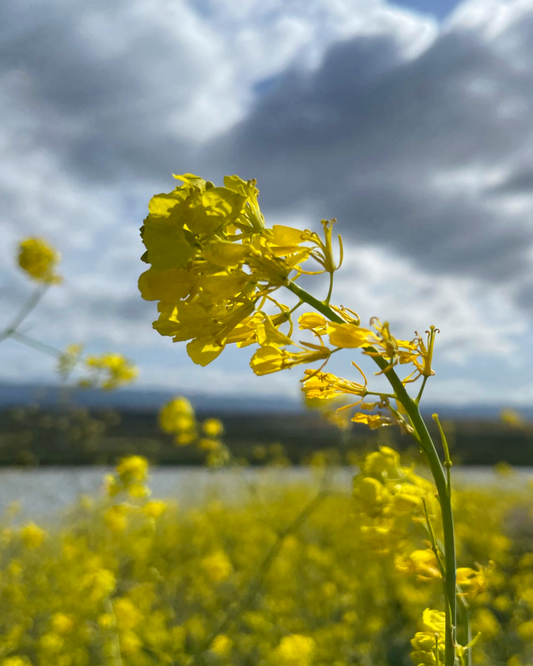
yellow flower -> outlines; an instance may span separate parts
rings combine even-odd
[[[46,284],[58,284],[62,282],[62,278],[55,273],[56,266],[60,260],[60,255],[56,250],[42,239],[38,238],[27,238],[20,243],[18,260],[20,268],[27,272],[30,277],[38,282]]]
[[[218,583],[228,578],[232,570],[232,566],[226,554],[223,550],[218,550],[203,558],[200,565],[212,582]]]
[[[302,330],[311,330],[315,335],[320,336],[326,334],[327,331],[330,324],[323,316],[317,313],[305,313],[300,316],[298,320],[299,328]]]
[[[250,365],[255,374],[260,376],[276,372],[304,363],[310,363],[328,358],[331,352],[327,347],[323,346],[306,344],[309,348],[309,350],[298,352],[290,352],[285,349],[281,349],[276,346],[268,346],[260,347],[251,358]]]
[[[203,432],[209,437],[217,437],[223,435],[224,431],[223,425],[221,421],[215,418],[211,418],[204,421],[202,425]]]
[[[398,571],[409,574],[414,574],[420,580],[429,580],[442,577],[435,554],[430,548],[423,550],[415,550],[407,556],[399,554],[395,554],[395,566]]]
[[[195,421],[195,416],[193,408],[190,402],[185,397],[178,397],[173,399],[161,408],[159,415],[159,424],[163,431],[170,433],[189,429],[189,425]]]
[[[527,422],[521,414],[517,410],[510,408],[505,408],[501,410],[500,415],[501,421],[510,427],[520,429],[527,425]]]
[[[1,661],[1,666],[31,666],[31,662],[25,657],[16,656],[12,656],[6,658]]]
[[[120,598],[113,602],[113,607],[117,622],[117,624],[120,629],[131,630],[141,622],[143,617],[140,611],[130,599],[126,598]]]
[[[474,597],[486,590],[489,584],[489,577],[494,568],[494,562],[490,562],[488,566],[477,565],[477,571],[469,567],[461,567],[457,569],[457,583],[461,590],[462,596]]]
[[[117,473],[124,484],[128,485],[133,482],[142,482],[147,478],[148,470],[148,463],[147,459],[141,456],[135,455],[123,458],[120,460],[116,468]]]
[[[63,613],[59,612],[53,615],[51,619],[51,624],[53,631],[59,634],[64,634],[68,633],[73,629],[74,625],[74,621],[72,617]]]
[[[330,323],[327,330],[329,335],[330,342],[334,347],[349,348],[359,348],[369,344],[369,340],[373,337],[373,333],[369,330],[349,323]]]
[[[359,423],[368,425],[370,429],[376,429],[385,426],[393,425],[394,421],[391,417],[378,414],[372,415],[370,414],[358,413],[353,416],[351,420],[356,423]]]
[[[114,532],[121,532],[126,529],[128,522],[128,509],[123,505],[116,505],[107,509],[104,513],[103,517],[105,523],[110,530]]]
[[[151,500],[144,505],[142,509],[143,513],[149,518],[156,519],[160,517],[167,509],[167,505],[164,501],[160,500]]]
[[[87,574],[81,579],[80,586],[82,591],[88,594],[91,600],[97,601],[102,599],[111,593],[115,589],[116,583],[116,579],[112,571],[108,569],[97,569],[99,570]]]
[[[138,377],[138,368],[130,361],[120,354],[116,353],[109,353],[99,356],[88,356],[85,361],[88,368],[96,373],[94,379],[85,380],[84,385],[91,385],[95,383],[100,376],[101,386],[104,390],[112,390],[122,385],[133,382]]]
[[[363,385],[338,377],[331,373],[327,373],[306,369],[304,372],[305,377],[303,381],[302,391],[304,391],[307,398],[331,399],[345,394],[358,396],[362,398],[367,394],[366,383]]]
[[[231,650],[233,643],[227,636],[223,634],[219,634],[213,641],[211,647],[211,651],[216,654],[223,656],[227,655]]]
[[[305,666],[311,662],[316,648],[315,640],[310,636],[299,634],[292,634],[282,638],[276,649],[276,654],[278,659],[278,663],[289,666]]]
[[[31,549],[38,548],[42,544],[44,540],[47,535],[45,531],[32,522],[30,522],[22,528],[20,533],[23,542],[26,547]]]
[[[212,438],[201,438],[198,443],[198,445],[202,450],[209,451],[216,451],[222,447],[222,445],[220,441],[216,439]]]

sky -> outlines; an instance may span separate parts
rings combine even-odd
[[[408,1],[394,4],[376,0],[95,0],[23,0],[0,4],[0,329],[8,324],[33,288],[16,264],[17,245],[24,236],[42,236],[61,250],[64,285],[53,288],[24,324],[24,332],[60,349],[73,342],[85,344],[87,353],[119,351],[139,364],[139,386],[209,394],[298,395],[300,369],[257,379],[250,370],[248,350],[228,350],[205,369],[192,364],[184,348],[152,330],[156,304],[142,301],[137,288],[143,250],[138,231],[152,195],[174,189],[173,173],[192,172],[220,184],[225,173],[257,179],[262,209],[268,224],[288,224],[317,229],[321,219],[335,217],[346,246],[346,262],[336,278],[334,301],[358,311],[364,323],[376,315],[400,337],[409,338],[435,324],[439,329],[435,360],[436,376],[427,384],[427,402],[452,405],[489,403],[530,407],[533,401],[533,79],[533,0]],[[0,345],[1,382],[55,382],[54,360],[9,339]],[[350,377],[349,358],[332,369]]]

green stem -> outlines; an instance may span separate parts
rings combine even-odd
[[[19,312],[12,321],[0,334],[0,342],[7,338],[12,336],[16,331],[17,329],[37,305],[48,289],[49,285],[44,285],[37,288],[24,304]]]
[[[17,331],[13,331],[11,334],[11,337],[21,343],[38,350],[49,355],[56,357],[60,357],[64,352],[32,338],[28,336]]]
[[[446,571],[445,586],[447,600],[446,619],[446,635],[445,666],[455,666],[455,632],[457,624],[456,583],[456,555],[454,525],[450,490],[443,467],[434,444],[419,410],[417,402],[410,397],[400,379],[388,361],[377,354],[372,354],[373,359],[390,383],[395,393],[397,399],[404,407],[418,436],[418,440],[427,458],[436,487],[442,516],[444,543],[445,567]],[[292,281],[287,281],[285,286],[300,299],[306,302],[331,321],[338,323],[346,323],[327,303],[318,300],[304,289]],[[372,347],[366,347],[365,351],[376,352]]]

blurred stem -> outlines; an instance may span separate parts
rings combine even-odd
[[[435,446],[419,410],[418,403],[410,397],[404,385],[388,361],[378,354],[374,348],[370,346],[363,349],[371,354],[373,359],[392,386],[397,400],[402,404],[408,415],[416,434],[416,438],[426,456],[437,490],[439,503],[441,508],[444,542],[445,571],[446,621],[446,645],[444,666],[455,666],[455,634],[457,623],[456,579],[456,554],[454,524],[451,502],[451,491],[440,459]],[[331,321],[338,323],[346,323],[326,302],[317,299],[293,281],[288,280],[284,285],[300,299],[306,302]]]
[[[49,355],[56,357],[60,357],[63,353],[62,351],[48,345],[28,336],[17,331],[13,331],[10,335],[15,340]]]
[[[19,312],[8,326],[0,334],[0,342],[13,335],[17,329],[38,304],[48,289],[49,285],[44,285],[36,288],[36,290],[30,296],[24,304]]]
[[[328,490],[322,487],[317,494],[288,526],[278,532],[278,536],[264,558],[248,586],[246,591],[241,598],[226,615],[222,621],[204,642],[199,649],[188,661],[185,666],[194,666],[198,664],[201,657],[211,646],[216,637],[227,630],[233,622],[251,603],[259,590],[264,578],[281,550],[285,538],[296,531],[316,509],[328,494]]]

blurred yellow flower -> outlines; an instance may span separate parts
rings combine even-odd
[[[109,353],[99,356],[92,355],[85,358],[85,364],[89,369],[95,371],[95,377],[85,380],[82,383],[89,386],[99,383],[104,390],[112,390],[126,384],[133,382],[137,377],[139,373],[138,368],[130,361],[120,354],[116,353]]]
[[[231,650],[233,644],[232,640],[223,634],[219,634],[213,641],[211,648],[211,651],[216,654],[224,656],[228,654]]]
[[[32,522],[30,522],[22,528],[20,532],[22,540],[25,546],[30,549],[40,547],[47,535],[45,531]]]
[[[312,637],[300,634],[292,634],[282,638],[276,650],[276,654],[278,658],[278,663],[288,666],[305,666],[311,662],[316,649],[316,642]]]
[[[28,238],[20,242],[18,261],[20,267],[33,279],[38,282],[45,284],[58,284],[62,282],[62,278],[55,273],[55,269],[60,260],[60,254],[51,246],[42,239],[38,238]]]
[[[202,428],[205,434],[209,437],[217,437],[221,436],[224,432],[224,428],[222,422],[218,419],[214,418],[210,418],[203,421]]]
[[[212,581],[218,583],[228,578],[232,571],[232,566],[226,554],[223,550],[217,550],[204,558],[201,562],[201,567]]]

